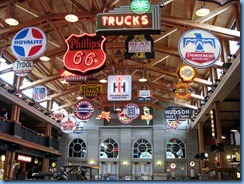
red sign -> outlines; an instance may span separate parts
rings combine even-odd
[[[18,161],[31,162],[32,158],[27,156],[22,155],[18,155],[17,159]]]
[[[65,41],[67,46],[67,50],[63,58],[65,67],[69,70],[73,71],[77,71],[83,73],[83,74],[89,71],[94,70],[101,68],[104,64],[105,63],[106,55],[104,51],[105,37],[100,35],[83,33],[85,34],[79,35],[75,35],[73,34],[66,39]]]
[[[62,70],[58,70],[58,71],[60,74],[65,80],[65,81],[70,82],[85,81],[87,80],[87,76],[83,75],[78,75],[68,72],[70,71]]]

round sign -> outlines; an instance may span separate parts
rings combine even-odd
[[[94,108],[90,102],[85,100],[81,100],[77,102],[74,108],[74,115],[79,119],[85,121],[83,120],[87,120],[90,119],[94,112]]]
[[[194,29],[186,32],[182,35],[178,43],[178,49],[180,56],[184,62],[196,68],[206,68],[211,66],[216,62],[219,60],[221,53],[221,46],[219,40],[209,31],[198,29]]]
[[[58,120],[59,121],[63,119],[64,118],[64,114],[63,111],[60,110],[58,111],[53,112],[53,116],[56,121]]]
[[[124,111],[124,115],[128,118],[132,119],[136,119],[139,115],[140,114],[140,110],[139,106],[133,103],[130,103],[126,105],[123,110]]]
[[[34,100],[38,102],[44,100],[46,98],[47,94],[47,88],[44,86],[40,85],[35,87],[34,88],[32,92],[32,94],[33,100]]]
[[[131,10],[135,13],[138,14],[142,14],[147,13],[150,9],[151,6],[149,0],[133,0],[130,5]]]
[[[46,49],[46,45],[47,41],[45,33],[40,29],[36,27],[28,27],[19,31],[13,38],[11,48],[14,55],[18,58],[25,60],[33,60],[38,58],[44,53]]]
[[[61,130],[62,130],[62,132],[66,133],[70,133],[74,131],[75,130],[77,125],[77,121],[75,117],[73,116],[65,116],[61,121],[59,125]]]
[[[33,67],[33,62],[31,61],[27,61],[17,60],[13,65],[13,70],[16,75],[22,77],[26,76],[32,71]]]
[[[184,66],[180,68],[179,73],[180,77],[184,80],[182,81],[191,81],[195,75],[195,71],[193,67],[189,66]]]

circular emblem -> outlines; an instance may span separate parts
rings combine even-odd
[[[180,77],[184,80],[182,81],[191,81],[195,75],[195,71],[193,67],[189,66],[184,66],[180,68],[179,73]]]
[[[32,94],[33,100],[37,101],[37,102],[41,101],[45,99],[47,95],[47,88],[44,86],[40,85],[35,87],[34,88]]]
[[[58,120],[59,121],[63,119],[64,118],[64,114],[63,111],[60,110],[58,111],[53,112],[53,118],[57,121]]]
[[[33,60],[40,57],[45,51],[46,49],[46,36],[44,32],[40,29],[36,27],[29,27],[21,30],[14,36],[11,47],[13,54],[18,58],[25,60]]]
[[[31,61],[26,61],[18,60],[14,62],[13,66],[13,70],[16,75],[22,77],[26,76],[32,71],[33,67],[33,62]]]
[[[181,37],[178,43],[178,49],[180,56],[184,62],[196,68],[206,68],[211,66],[216,62],[219,60],[221,53],[221,46],[219,40],[211,32],[204,30],[198,29],[194,29],[184,33]]]
[[[128,118],[124,115],[124,111],[122,111],[118,113],[118,117],[120,122],[123,124],[129,124],[134,120],[129,118]]]
[[[130,103],[126,105],[123,110],[124,111],[124,115],[128,118],[131,119],[135,119],[139,116],[140,112],[140,110],[139,106],[133,103]]]
[[[149,0],[133,0],[130,5],[131,10],[135,13],[138,14],[142,14],[147,13],[150,9],[150,5],[151,7]]]
[[[90,119],[94,112],[94,108],[90,102],[85,100],[80,100],[82,101],[78,101],[75,106],[74,109],[74,115],[79,119],[85,121],[83,120],[87,120]]]
[[[69,133],[73,132],[76,128],[77,124],[77,120],[76,119],[74,116],[65,116],[61,121],[59,125],[61,130],[65,133]]]

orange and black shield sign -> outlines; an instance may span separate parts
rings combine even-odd
[[[66,39],[65,41],[67,46],[67,50],[63,58],[65,67],[69,70],[72,71],[76,71],[85,74],[89,71],[94,70],[96,70],[100,68],[104,65],[106,59],[106,55],[104,51],[105,43],[106,38],[104,36],[93,34],[87,34],[85,33],[81,35],[75,35],[73,34]]]

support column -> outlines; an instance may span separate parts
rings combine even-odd
[[[220,106],[219,102],[214,102],[213,107],[215,110],[215,116],[216,126],[217,142],[218,144],[222,144],[223,140],[222,142],[222,129],[221,125],[220,110]],[[224,152],[218,152],[217,154],[218,158],[218,161],[220,165],[220,167],[224,167],[224,160],[225,162],[224,156]]]
[[[15,104],[16,105],[12,105],[11,115],[10,120],[15,122],[19,122],[20,111],[20,107],[19,106]]]
[[[200,122],[198,124],[198,139],[199,149],[199,153],[203,153],[205,152],[204,147],[204,139],[203,128],[203,124],[204,123]],[[205,168],[205,161],[202,159],[201,158],[199,162],[200,166],[200,173],[203,174],[202,168]]]
[[[7,150],[5,154],[5,158],[4,171],[5,171],[4,180],[11,180],[11,178],[13,178],[14,163],[15,157],[15,152],[10,152],[12,151]]]
[[[43,158],[42,165],[42,171],[47,172],[48,172],[49,166],[49,159],[47,158]]]

